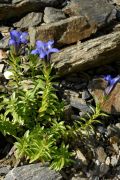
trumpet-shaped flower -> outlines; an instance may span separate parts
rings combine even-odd
[[[54,41],[51,41],[51,40],[47,42],[43,42],[38,40],[37,42],[36,40],[36,49],[32,50],[31,53],[31,54],[38,55],[40,55],[38,56],[42,59],[46,57],[49,57],[49,54],[52,53],[58,52],[60,51],[56,48],[53,48]]]
[[[113,78],[111,75],[107,75],[105,76],[104,77],[104,78],[107,82],[107,86],[105,90],[105,95],[109,95],[112,90],[117,83],[120,82],[120,75],[117,76]]]
[[[12,46],[10,45],[17,47],[18,47],[22,44],[27,44],[28,40],[28,33],[27,32],[23,32],[15,30],[11,30],[13,31],[10,31],[10,36],[9,45]]]

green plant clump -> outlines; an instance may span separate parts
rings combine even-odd
[[[48,57],[49,53],[48,54],[49,47],[45,48],[47,45],[47,43],[38,49],[35,51],[40,50],[37,56],[34,49],[32,54],[29,47],[25,45],[25,54],[21,56],[18,52],[18,43],[14,37],[9,44],[11,48],[7,64],[9,66],[9,70],[6,73],[11,76],[8,77],[9,80],[6,87],[6,91],[0,95],[0,131],[5,135],[7,134],[13,136],[16,140],[15,145],[16,149],[15,154],[16,158],[20,159],[25,158],[31,163],[38,161],[43,162],[49,162],[51,168],[58,171],[72,163],[74,154],[72,150],[71,144],[69,142],[74,140],[75,137],[79,138],[85,132],[90,132],[93,128],[92,124],[97,122],[97,118],[102,115],[97,107],[93,115],[87,119],[81,119],[75,122],[71,125],[66,123],[63,119],[64,107],[63,102],[60,101],[56,94],[56,90],[54,87],[55,83],[54,81],[56,76],[52,73],[52,66],[48,61],[44,60],[40,60],[39,54],[41,56],[43,50],[45,49],[44,55]],[[20,47],[23,51],[23,44],[19,42]]]

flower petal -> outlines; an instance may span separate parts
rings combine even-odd
[[[112,85],[108,86],[105,90],[105,95],[109,95],[112,90],[114,86],[115,85]]]
[[[106,81],[110,82],[112,78],[111,75],[105,75],[104,78]]]
[[[120,79],[120,76],[118,76],[116,77],[112,79],[111,78],[110,84],[112,85],[116,85],[117,81],[118,83]]]
[[[109,95],[112,90],[117,83],[118,82],[120,81],[120,76],[118,76],[116,77],[112,79],[111,78],[110,84],[105,90],[105,94],[108,95]]]
[[[44,59],[47,54],[46,51],[45,51],[42,49],[40,49],[39,52],[39,57],[42,59]]]
[[[43,48],[44,49],[45,48],[45,44],[47,44],[39,40],[37,41],[36,42],[36,48],[38,49]]]
[[[13,46],[11,45],[16,46],[16,41],[14,39],[10,39],[8,43],[10,47],[11,46]]]
[[[11,40],[12,39],[14,39],[15,40],[20,38],[22,32],[21,31],[14,30],[10,31]]]
[[[47,54],[59,52],[60,51],[56,48],[52,48],[48,50],[47,53]]]
[[[23,32],[20,37],[20,39],[21,43],[26,44],[27,44],[28,40],[28,36],[29,36],[27,32]]]
[[[36,49],[34,50],[33,51],[32,49],[31,54],[35,55],[39,54],[38,50]]]
[[[51,40],[47,42],[46,44],[47,48],[46,46],[47,49],[51,49],[54,43],[54,40]]]

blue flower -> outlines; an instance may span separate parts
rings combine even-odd
[[[111,75],[107,75],[105,76],[104,77],[104,78],[107,82],[107,88],[105,90],[105,95],[109,95],[112,90],[117,83],[120,82],[120,75],[117,76],[113,78]]]
[[[46,57],[49,57],[50,53],[60,52],[59,51],[57,48],[53,48],[54,41],[51,40],[47,42],[43,42],[38,40],[37,42],[36,40],[36,49],[32,50],[31,53],[31,54],[38,55],[40,55],[38,56],[42,59]]]
[[[27,32],[23,32],[15,30],[11,30],[13,31],[10,31],[10,35],[9,46],[13,46],[18,47],[22,44],[27,44],[28,40],[28,33]]]

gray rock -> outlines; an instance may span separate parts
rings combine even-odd
[[[105,25],[114,19],[116,19],[116,11],[113,5],[109,4],[106,0],[100,0],[102,1],[96,0],[71,0],[69,4],[65,7],[64,11],[67,15],[71,16],[80,15],[86,16],[90,24],[96,24],[97,27],[101,27]]]
[[[81,149],[77,150],[76,151],[76,158],[78,158],[81,162],[83,165],[88,165],[88,162],[86,158],[82,152],[79,150]]]
[[[64,97],[68,99],[69,101],[71,97],[72,98],[75,99],[73,98],[78,98],[79,97],[79,93],[78,93],[74,91],[65,89],[64,92]]]
[[[115,126],[120,129],[120,123],[116,123],[116,125]]]
[[[62,179],[61,175],[57,172],[53,171],[55,170],[51,170],[46,166],[41,166],[41,164],[37,163],[39,164],[34,164],[18,167],[14,168],[6,175],[5,180],[27,180],[25,179],[30,180],[60,180]]]
[[[104,177],[102,176],[105,175],[109,170],[110,169],[109,166],[103,163],[100,165],[100,177]]]
[[[118,162],[120,157],[118,156],[120,155],[114,155],[112,156],[111,157],[111,164],[112,166],[116,166]]]
[[[41,21],[42,23],[42,18],[43,14],[42,13],[32,12],[28,14],[19,21],[15,23],[14,22],[14,27],[25,28],[27,28],[31,26],[35,26],[40,25]]]
[[[90,108],[83,99],[79,98],[71,98],[70,101],[71,106],[80,110],[80,111],[87,112],[91,112],[91,109]]]
[[[8,43],[10,38],[7,36],[5,37],[4,38],[0,40],[0,49],[8,49]]]
[[[104,65],[112,62],[112,60],[115,64],[116,59],[120,59],[120,53],[119,49],[120,45],[120,31],[114,32],[113,30],[113,32],[103,36],[89,40],[86,41],[82,43],[79,43],[75,45],[61,49],[63,50],[58,53],[55,53],[51,55],[51,62],[53,62],[55,66],[55,67],[58,71],[58,73],[62,76],[66,74],[66,75],[73,72],[80,72],[92,68]],[[116,99],[117,101],[117,97],[116,95]],[[119,91],[118,89],[117,94]]]
[[[109,136],[113,137],[111,136],[116,136],[116,134],[119,138],[120,134],[120,129],[114,125],[110,125],[112,124],[108,125],[107,130],[107,134],[106,132],[107,136],[111,137]]]
[[[65,13],[64,15],[64,11],[63,13],[62,10],[50,7],[46,7],[44,11],[44,17],[43,18],[45,23],[50,23],[58,21],[66,18]]]
[[[105,163],[105,164],[109,166],[110,164],[110,157],[107,157]]]
[[[11,166],[7,165],[9,166],[1,166],[0,164],[0,176],[6,175],[10,170],[11,168]]]
[[[64,0],[35,0],[13,0],[10,4],[6,3],[7,4],[3,3],[5,4],[0,4],[0,22],[1,20],[4,24],[4,20],[7,20],[12,18],[12,22],[13,20],[13,18],[18,18],[23,17],[24,14],[31,12],[39,11],[43,11],[43,10],[46,6],[49,7],[49,6],[52,7],[57,7],[57,8],[61,6],[64,1]]]
[[[83,100],[87,100],[91,98],[91,94],[87,91],[89,90],[84,90],[82,93],[82,98]]]
[[[96,158],[100,161],[98,162],[104,163],[107,156],[105,152],[103,147],[99,147],[96,149],[96,153],[98,157]]]

